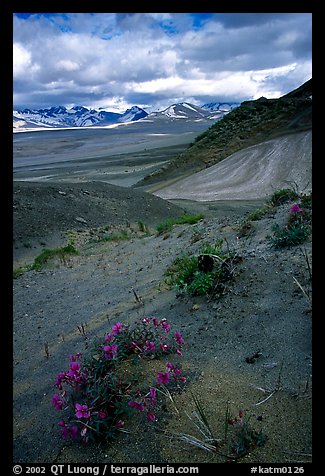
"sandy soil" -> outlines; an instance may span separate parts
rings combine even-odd
[[[295,282],[295,277],[308,294],[312,290],[302,246],[276,251],[270,247],[267,237],[274,222],[284,224],[290,204],[279,209],[277,213],[254,223],[250,234],[240,237],[240,225],[249,211],[260,205],[260,201],[200,204],[201,212],[205,206],[206,218],[195,225],[177,225],[169,235],[155,236],[154,225],[168,214],[197,209],[197,204],[181,200],[182,209],[171,203],[149,195],[148,199],[159,202],[159,212],[150,208],[145,210],[146,218],[136,215],[143,207],[143,196],[133,195],[129,200],[133,207],[116,206],[115,223],[109,223],[111,231],[125,229],[131,239],[120,241],[90,242],[96,227],[107,225],[112,216],[101,214],[106,201],[108,214],[120,191],[108,186],[103,194],[103,184],[87,184],[86,201],[82,198],[85,187],[58,184],[46,185],[16,183],[14,191],[15,218],[14,223],[16,258],[14,266],[30,261],[40,250],[26,245],[29,240],[48,243],[48,238],[68,228],[75,230],[80,254],[63,263],[59,261],[40,271],[31,271],[14,280],[13,342],[14,346],[14,462],[90,463],[103,462],[128,463],[169,463],[222,462],[226,459],[218,453],[210,453],[174,439],[174,432],[188,433],[196,437],[200,435],[187,416],[194,410],[192,394],[196,395],[203,404],[211,426],[218,438],[224,434],[224,418],[227,402],[233,417],[242,409],[251,426],[266,433],[267,444],[248,453],[240,462],[281,463],[310,462],[312,449],[311,392],[311,322],[310,303]],[[104,335],[116,321],[131,323],[141,317],[154,315],[166,319],[183,334],[186,342],[183,358],[184,371],[187,378],[185,386],[173,395],[174,403],[161,400],[157,410],[157,421],[150,424],[138,417],[127,422],[128,433],[122,433],[116,442],[99,446],[82,447],[61,438],[58,426],[59,415],[51,404],[56,374],[67,369],[69,354],[84,350],[84,338],[78,329],[82,324],[89,339]],[[198,251],[204,242],[214,243],[218,238],[224,238],[228,246],[244,259],[236,268],[235,278],[221,299],[208,302],[206,298],[181,295],[165,284],[165,270],[183,250]],[[149,227],[152,234],[141,233],[137,221],[141,218]],[[257,352],[261,353],[253,364],[245,360]],[[311,240],[303,246],[311,259]],[[142,304],[134,300],[133,288],[141,298]],[[86,219],[87,224],[74,221],[76,216]],[[95,205],[90,213],[88,206],[88,198]],[[52,217],[52,228],[48,230],[48,217]],[[275,391],[265,403],[257,404]]]
[[[311,285],[305,253],[311,263],[312,249],[311,239],[302,246],[279,250],[272,249],[268,239],[274,223],[285,224],[291,203],[280,207],[274,215],[264,217],[243,233],[242,224],[248,213],[264,204],[266,189],[259,187],[261,193],[252,201],[244,189],[241,197],[225,194],[223,200],[202,201],[202,189],[191,188],[196,195],[173,194],[170,201],[135,189],[118,187],[105,183],[105,174],[113,165],[86,159],[53,162],[51,173],[42,169],[42,163],[14,168],[15,181],[13,198],[14,268],[31,263],[44,247],[50,248],[66,244],[69,230],[73,231],[79,254],[65,261],[56,261],[40,271],[30,271],[15,279],[13,285],[13,361],[14,463],[94,463],[98,462],[133,463],[221,463],[226,459],[218,452],[207,452],[175,439],[175,433],[186,433],[200,438],[200,434],[188,417],[194,411],[193,394],[200,399],[216,437],[223,437],[226,406],[234,417],[243,409],[245,418],[254,429],[263,431],[268,438],[265,446],[253,449],[239,462],[294,463],[311,462],[312,444],[311,392],[312,384],[312,333],[311,310]],[[131,323],[145,316],[165,318],[184,335],[183,367],[187,380],[183,388],[173,392],[173,402],[160,398],[156,414],[158,421],[149,424],[139,417],[127,421],[128,433],[122,433],[115,442],[82,447],[61,438],[58,426],[59,415],[51,404],[56,374],[67,369],[70,354],[84,350],[85,339],[79,330],[82,325],[89,340],[105,334],[116,321]],[[182,251],[197,252],[206,241],[213,244],[220,238],[243,259],[236,267],[234,281],[229,284],[223,298],[211,300],[179,294],[165,283],[165,271]],[[180,216],[185,211],[204,214],[205,218],[196,225],[178,225],[168,234],[156,236],[155,227],[167,218]],[[131,170],[132,157],[124,153],[119,166],[130,166],[129,186],[139,171]],[[103,232],[127,235],[128,239],[104,241]],[[149,164],[149,155],[141,157],[142,151],[133,163],[141,168]],[[307,153],[305,169],[299,165],[302,176],[309,177],[310,165]],[[168,151],[155,148],[157,164]],[[245,156],[247,161],[258,156],[258,147]],[[288,170],[298,169],[289,153]],[[115,170],[118,184],[126,172]],[[141,302],[136,302],[133,290],[141,297]],[[258,357],[251,364],[249,358],[257,353]],[[302,139],[310,144],[310,135]],[[272,191],[279,185],[275,179]],[[139,222],[149,229],[144,232]],[[66,152],[69,143],[62,143]]]

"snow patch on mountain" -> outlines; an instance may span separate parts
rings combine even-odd
[[[181,103],[173,104],[162,111],[150,113],[147,120],[158,120],[156,119],[165,120],[184,120],[191,121],[208,120],[215,119],[215,113],[213,113],[213,118],[210,111],[206,109],[200,107],[186,102]],[[222,116],[221,112],[220,119]]]
[[[104,109],[97,110],[93,109],[89,109],[80,105],[76,105],[68,109],[63,106],[54,106],[49,108],[39,109],[31,109],[27,108],[13,111],[13,128],[15,132],[22,130],[41,128],[109,127],[118,124],[128,124],[137,121],[155,121],[159,120],[168,121],[215,121],[219,120],[225,115],[240,104],[234,103],[207,103],[200,107],[186,102],[173,104],[161,111],[149,113],[137,106],[134,106],[122,113],[111,112]]]
[[[123,113],[116,113],[103,110],[98,111],[94,109],[89,109],[83,106],[75,106],[69,109],[61,106],[42,109],[27,109],[13,111],[13,129],[34,128],[39,128],[50,127],[54,128],[71,127],[83,127],[104,126],[121,123],[136,121],[147,116],[147,112],[137,106],[134,106]]]

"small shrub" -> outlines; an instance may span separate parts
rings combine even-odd
[[[184,383],[186,379],[182,374],[181,366],[167,361],[162,371],[157,373],[148,389],[139,381],[135,365],[141,361],[157,359],[162,357],[169,358],[170,354],[182,355],[183,337],[178,331],[171,333],[171,325],[164,319],[160,321],[155,318],[144,318],[136,323],[132,328],[119,322],[112,326],[111,331],[102,339],[96,340],[85,359],[82,354],[70,355],[70,365],[68,371],[59,373],[56,378],[55,385],[57,390],[52,399],[53,406],[58,410],[63,412],[64,416],[59,423],[64,438],[72,438],[84,443],[95,441],[108,440],[115,437],[125,426],[125,419],[135,411],[139,411],[145,414],[148,421],[155,420],[154,409],[157,397],[157,392],[160,386],[171,382]]]
[[[233,252],[222,252],[222,245],[223,241],[219,240],[215,245],[205,244],[198,253],[194,254],[182,252],[181,256],[176,258],[170,267],[166,270],[167,283],[174,286],[178,289],[186,292],[193,296],[200,295],[219,295],[223,294],[225,287],[225,283],[233,278],[234,262],[237,258]]]
[[[182,252],[180,257],[176,258],[171,266],[169,266],[166,272],[167,278],[169,284],[177,286],[181,289],[187,286],[187,284],[191,281],[194,274],[198,269],[197,258],[189,253]]]
[[[309,208],[301,208],[297,202],[291,207],[286,227],[281,227],[277,224],[272,226],[273,235],[270,239],[272,244],[275,248],[280,248],[294,246],[303,243],[310,235],[312,231],[311,226],[311,214]]]
[[[139,231],[146,234],[147,235],[151,234],[150,233],[149,227],[144,223],[141,221],[138,222]]]
[[[60,248],[48,249],[43,249],[40,255],[37,256],[32,264],[22,267],[13,270],[13,278],[15,279],[23,274],[28,271],[34,270],[38,271],[48,264],[52,259],[59,258],[64,264],[66,261],[68,256],[72,254],[76,255],[76,254],[80,253],[78,251],[70,241],[66,246]]]
[[[30,270],[30,266],[27,266],[23,267],[19,267],[13,270],[13,278],[15,279],[19,277],[25,273],[26,271]]]
[[[226,408],[226,413],[223,437],[218,437],[210,423],[202,404],[196,396],[192,395],[195,405],[195,410],[190,415],[186,414],[190,421],[199,432],[199,437],[186,433],[174,433],[174,437],[197,448],[210,452],[217,453],[227,461],[236,461],[245,456],[257,447],[265,446],[267,438],[264,432],[255,430],[249,423],[249,419],[244,419],[244,412],[240,409],[236,418],[230,418],[228,404]]]
[[[283,228],[276,224],[272,227],[273,235],[270,239],[272,244],[276,248],[281,248],[293,246],[303,243],[310,235],[311,231],[310,226],[302,223],[298,225],[293,227],[285,227]]]
[[[235,455],[236,458],[242,458],[256,447],[260,447],[265,445],[267,438],[265,434],[260,430],[259,432],[254,429],[249,425],[248,421],[245,421],[243,412],[239,411],[239,416],[228,420],[227,424],[229,424],[231,428],[230,441],[230,449],[231,453]]]
[[[203,273],[199,271],[195,271],[194,273],[192,282],[188,285],[187,290],[190,294],[195,295],[207,295],[211,289],[213,285],[214,279],[214,273],[210,272],[211,273]]]
[[[40,255],[36,257],[32,266],[31,265],[31,269],[35,270],[39,270],[43,268],[49,261],[55,258],[59,258],[60,260],[64,262],[68,255],[74,254],[78,254],[78,249],[77,251],[73,244],[69,243],[65,246],[60,248],[48,249],[44,249]]]
[[[128,235],[128,231],[124,229],[120,230],[114,233],[109,233],[108,230],[109,227],[105,227],[98,230],[92,232],[91,234],[93,237],[87,242],[86,247],[87,248],[91,247],[97,244],[108,242],[116,242],[120,241],[129,240],[130,236]]]
[[[296,200],[300,197],[299,196],[297,192],[291,189],[286,188],[288,189],[281,189],[273,193],[269,201],[270,205],[275,206],[279,206],[285,203]]]
[[[309,195],[304,194],[300,196],[301,205],[302,207],[310,210],[312,207],[312,194],[307,194]]]
[[[245,222],[246,221],[257,221],[263,218],[266,214],[270,212],[271,207],[270,206],[266,206],[264,207],[258,208],[247,215]]]
[[[201,214],[194,215],[184,214],[184,215],[178,218],[174,219],[172,218],[168,219],[160,224],[156,227],[157,235],[160,235],[171,231],[174,225],[179,224],[195,224],[199,221],[205,217]]]
[[[242,238],[251,236],[254,232],[254,228],[253,224],[249,221],[245,220],[245,221],[241,223],[241,224],[238,228],[238,235],[237,233],[238,238]]]

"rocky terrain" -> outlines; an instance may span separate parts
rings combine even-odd
[[[145,179],[125,188],[106,183],[105,176],[112,164],[97,161],[98,155],[79,160],[75,136],[61,144],[68,160],[58,153],[54,144],[51,164],[46,163],[47,144],[44,135],[39,145],[43,155],[28,162],[34,144],[16,142],[16,169],[14,159],[13,216],[13,458],[13,463],[221,463],[225,462],[298,464],[312,462],[312,235],[297,246],[272,247],[273,226],[286,227],[292,208],[305,192],[311,193],[311,81],[279,100],[252,101],[233,110],[174,160],[164,155],[167,164]],[[159,394],[155,421],[147,422],[140,413],[129,418],[116,440],[85,446],[61,437],[59,424],[60,416],[51,401],[56,390],[54,384],[57,374],[68,369],[69,355],[85,351],[85,345],[109,332],[116,322],[132,325],[140,319],[153,316],[167,321],[184,336],[182,365],[186,383],[172,387],[170,396]],[[233,257],[230,279],[219,294],[193,296],[172,285],[165,275],[185,253],[199,256],[204,246],[218,244]],[[211,452],[189,443],[202,441],[202,433],[195,423],[195,401],[199,401],[216,441],[225,439],[226,428],[240,417],[255,435],[263,436],[261,443],[250,446],[234,461],[218,447]],[[269,207],[270,194],[288,181],[300,197]],[[45,249],[52,250],[69,244],[78,252],[70,255],[57,254],[39,267],[32,266]],[[185,214],[202,214],[195,224],[178,224],[160,234],[156,227],[169,219],[177,219]],[[238,195],[238,175],[244,185],[250,171],[259,170],[266,153],[268,175],[262,174]],[[161,361],[147,361],[142,370],[149,380]],[[135,150],[120,149],[121,154],[141,152],[146,145],[133,144],[130,136],[126,136]],[[100,159],[107,160],[107,145],[101,132]],[[230,443],[239,450],[246,440],[243,432]],[[155,142],[156,160],[162,152],[156,148],[178,144]],[[90,143],[83,139],[80,150],[86,151]],[[267,176],[273,177],[271,187],[264,187]],[[52,169],[44,179],[43,165]],[[186,175],[189,182],[172,183]],[[222,183],[218,182],[222,166],[225,170]],[[209,182],[204,172],[215,173]],[[145,191],[156,189],[160,197]],[[121,164],[125,168],[128,159],[123,156]],[[224,193],[216,197],[214,187]],[[248,194],[253,188],[259,192],[254,195]],[[122,180],[120,170],[115,180]],[[146,162],[151,152],[146,150]],[[79,164],[86,169],[77,171]]]
[[[311,286],[306,257],[311,258],[311,240],[300,246],[278,250],[272,248],[268,239],[274,223],[284,224],[291,203],[278,207],[274,213],[254,222],[249,230],[243,227],[245,217],[263,204],[263,200],[214,202],[202,204],[181,200],[182,208],[149,195],[146,201],[140,193],[127,200],[127,192],[99,183],[41,186],[15,183],[14,196],[15,268],[33,260],[43,246],[57,246],[68,238],[64,230],[74,230],[75,245],[80,253],[63,261],[55,260],[39,271],[28,271],[14,280],[13,342],[14,346],[14,462],[89,463],[104,462],[127,463],[171,463],[224,462],[226,458],[215,452],[210,453],[175,439],[174,433],[187,433],[199,438],[200,434],[187,416],[194,411],[193,394],[200,399],[216,435],[223,436],[226,405],[234,416],[242,409],[251,426],[267,436],[267,443],[250,451],[238,462],[282,463],[311,461],[311,351]],[[58,425],[59,415],[51,404],[56,374],[67,369],[69,354],[84,350],[85,334],[89,340],[105,334],[116,321],[131,323],[146,316],[165,318],[184,335],[183,369],[187,379],[185,386],[173,393],[173,401],[161,399],[157,411],[157,421],[149,424],[138,415],[127,422],[127,433],[123,432],[115,442],[85,447],[61,438]],[[180,294],[166,283],[166,270],[183,251],[197,252],[205,242],[212,244],[220,239],[240,257],[233,280],[219,300]],[[158,221],[185,212],[194,213],[200,210],[206,217],[194,225],[176,225],[171,232],[157,236],[155,226]],[[107,211],[117,197],[133,206],[118,206],[112,216],[105,215],[101,206],[107,201]],[[120,234],[120,239],[104,240],[103,229],[106,225],[106,232]],[[56,236],[62,241],[50,242],[48,238]],[[139,226],[138,220],[143,220],[148,229]]]

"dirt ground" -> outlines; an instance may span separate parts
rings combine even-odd
[[[311,286],[305,254],[311,263],[312,246],[311,239],[302,246],[278,250],[271,248],[268,238],[274,223],[284,224],[290,204],[280,207],[275,214],[254,222],[250,233],[241,235],[241,226],[248,213],[261,205],[262,201],[191,202],[183,200],[172,203],[152,196],[95,182],[84,184],[43,184],[16,182],[14,186],[14,268],[31,262],[43,247],[54,247],[67,241],[67,230],[74,230],[79,254],[64,262],[58,261],[40,271],[29,271],[14,280],[13,325],[14,463],[207,463],[220,463],[226,460],[219,452],[208,452],[176,438],[175,433],[185,433],[198,438],[202,436],[189,417],[195,409],[193,395],[200,400],[216,437],[223,438],[226,407],[234,417],[242,410],[249,425],[267,436],[266,445],[252,449],[238,462],[275,463],[312,462],[312,349]],[[84,349],[84,337],[79,330],[82,325],[89,339],[104,335],[116,321],[131,323],[147,315],[168,319],[174,329],[182,332],[185,340],[183,363],[186,385],[173,393],[173,401],[161,399],[158,406],[157,421],[148,423],[139,416],[127,422],[128,433],[121,433],[117,441],[99,446],[81,446],[61,438],[58,423],[60,416],[51,404],[56,374],[67,369],[70,355]],[[205,242],[214,243],[220,238],[243,259],[236,268],[234,281],[229,284],[223,297],[210,301],[205,298],[182,295],[165,283],[165,270],[183,250],[197,252]],[[155,226],[170,216],[182,214],[184,210],[204,213],[205,218],[195,225],[176,225],[169,234],[156,236]],[[98,227],[105,227],[111,232],[125,231],[130,239],[108,241],[92,240]],[[149,234],[140,229],[139,221],[149,226]],[[141,297],[141,302],[136,302],[133,290]]]

